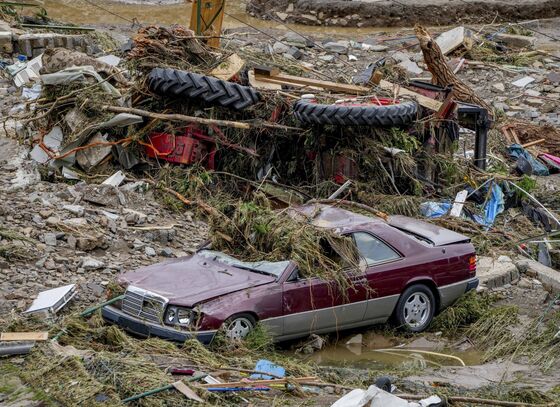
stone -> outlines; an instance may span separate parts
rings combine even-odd
[[[509,47],[514,48],[529,48],[533,47],[536,41],[536,38],[527,36],[503,33],[499,33],[494,36],[494,40],[502,43]]]
[[[278,42],[275,42],[272,48],[273,52],[276,54],[282,54],[288,52],[288,51],[290,48],[289,46],[281,42],[277,41]]]
[[[152,257],[156,256],[156,252],[152,247],[146,246],[144,251],[147,256]]]
[[[285,34],[283,38],[283,42],[300,48],[310,47],[314,45],[313,42],[307,39],[301,35],[290,31]]]
[[[381,45],[362,43],[362,49],[368,51],[376,52],[380,52],[387,51],[388,49],[388,47],[383,45]]]
[[[43,235],[44,243],[49,246],[56,246],[57,244],[56,234],[54,233],[47,233]]]
[[[105,263],[104,262],[94,258],[90,257],[84,257],[81,262],[80,267],[84,269],[85,270],[94,270],[101,269],[105,267]]]
[[[328,42],[323,45],[324,49],[330,52],[332,52],[340,54],[344,54],[348,52],[348,48],[349,44],[347,44],[339,42]]]
[[[170,248],[166,247],[161,250],[160,255],[164,257],[175,257],[173,250]]]
[[[502,83],[494,83],[493,85],[492,83],[492,88],[497,91],[500,92],[505,92],[505,85]]]
[[[288,13],[292,13],[294,10],[294,5],[293,3],[289,3],[286,9],[287,14]]]
[[[296,60],[301,59],[303,56],[304,55],[302,51],[296,47],[291,47],[286,53]]]
[[[65,219],[63,222],[65,225],[78,228],[87,226],[88,224],[87,219],[81,217],[79,218],[75,218]]]
[[[332,62],[334,61],[336,57],[333,55],[322,55],[318,57],[321,60],[327,62]]]
[[[497,110],[501,110],[505,112],[509,110],[511,108],[506,103],[500,102],[497,102],[493,103],[493,105]]]
[[[277,12],[275,13],[278,18],[282,21],[285,21],[287,19],[288,15],[289,14],[281,12]]]
[[[83,216],[85,212],[85,208],[83,206],[77,205],[65,205],[64,204],[63,209],[66,210],[79,217]]]
[[[406,70],[409,74],[414,75],[419,75],[423,73],[423,70],[414,62],[410,60],[405,60],[397,64],[399,66]]]
[[[303,14],[299,17],[306,20],[306,23],[316,23],[318,22],[318,18],[314,15],[310,14]]]
[[[533,89],[526,89],[524,92],[525,95],[533,97],[536,97],[541,95],[541,93]]]
[[[551,72],[547,74],[546,78],[550,83],[555,84],[555,85],[560,84],[560,73],[555,72]]]

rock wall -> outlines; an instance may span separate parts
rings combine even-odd
[[[439,0],[434,0],[427,2],[404,0],[398,2],[388,1],[374,2],[370,1],[284,0],[273,1],[267,0],[249,0],[247,7],[247,13],[265,19],[280,20],[284,22],[312,25],[362,27],[377,26],[381,27],[400,26],[412,26],[417,23],[432,25],[450,25],[460,23],[489,23],[493,21],[517,21],[560,16],[560,0],[526,1],[513,0],[507,1],[474,1],[469,3],[458,0],[445,1]]]

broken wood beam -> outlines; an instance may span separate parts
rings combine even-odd
[[[285,130],[301,130],[300,128],[281,125],[273,123],[265,122],[252,123],[214,119],[210,119],[179,114],[169,114],[157,113],[135,108],[131,108],[116,106],[106,105],[102,107],[104,110],[116,113],[128,113],[156,119],[172,121],[179,121],[209,125],[213,125],[225,127],[231,127],[241,129],[247,129],[263,127]]]
[[[255,69],[255,78],[260,81],[276,83],[280,83],[288,85],[299,85],[316,87],[333,91],[342,92],[347,94],[364,95],[371,93],[370,88],[356,85],[346,84],[296,76],[280,73],[276,74],[272,72],[266,74]]]
[[[48,338],[48,332],[4,332],[0,334],[0,341],[46,341]]]
[[[524,148],[526,148],[540,144],[546,141],[545,137],[540,139],[531,141],[521,145]]]
[[[334,82],[301,77],[284,74],[276,74],[272,71],[268,73],[261,73],[255,70],[255,77],[258,81],[279,84],[290,85],[307,86],[355,95],[367,95],[372,93],[372,89],[362,86],[338,83]],[[422,106],[434,111],[439,111],[442,105],[442,102],[430,98],[385,80],[380,79],[378,86],[384,90],[392,92],[399,96],[408,96],[412,97]]]
[[[437,112],[440,110],[443,103],[439,101],[420,94],[396,84],[390,82],[385,80],[380,80],[379,84],[378,86],[382,89],[387,91],[394,92],[399,96],[409,96],[415,99],[417,103],[424,107]]]

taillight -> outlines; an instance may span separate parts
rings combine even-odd
[[[469,257],[469,266],[468,268],[470,272],[476,272],[476,256],[474,255]]]

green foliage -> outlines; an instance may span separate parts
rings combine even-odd
[[[397,128],[391,128],[388,133],[384,133],[382,137],[383,142],[387,147],[391,147],[401,149],[410,154],[414,152],[419,149],[420,145],[419,141],[416,137],[401,129]]]
[[[431,326],[431,330],[436,331],[443,331],[445,335],[454,336],[462,329],[476,322],[489,312],[491,306],[494,302],[495,298],[486,294],[478,294],[473,290],[463,296],[452,306],[447,308],[437,316],[435,318]]]
[[[523,175],[522,179],[514,183],[516,184],[516,185],[524,190],[529,193],[531,193],[537,187],[537,183],[536,179],[526,175]],[[515,193],[518,198],[521,199],[526,198],[526,194],[519,190],[520,189],[515,189]]]

